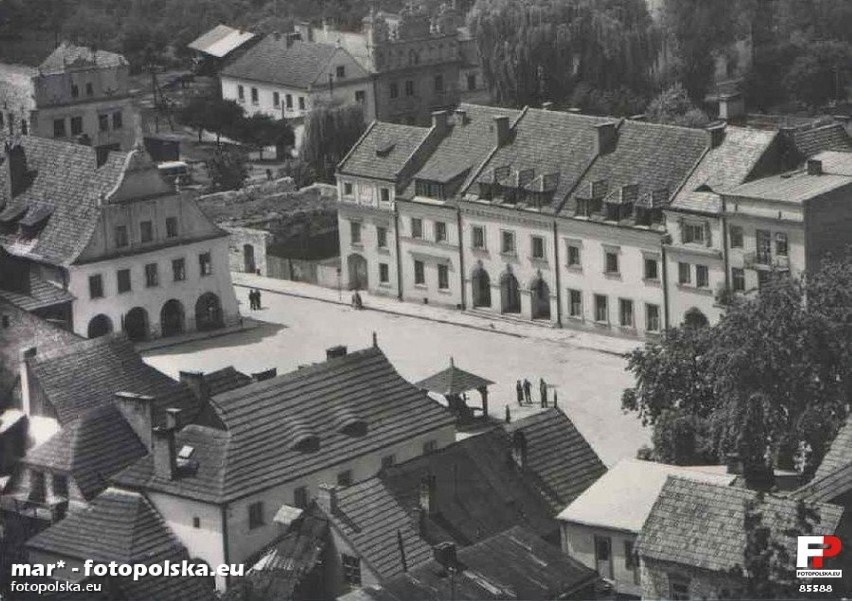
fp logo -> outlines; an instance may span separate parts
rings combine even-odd
[[[838,555],[842,546],[841,541],[837,536],[831,535],[823,536],[799,536],[797,550],[797,568],[809,568],[808,561],[812,557],[812,567],[816,569],[823,569],[823,561],[825,557],[832,557]]]

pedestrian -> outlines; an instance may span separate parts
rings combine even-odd
[[[505,423],[509,424],[511,421],[511,416],[510,409],[508,405],[506,405],[505,408]]]
[[[260,310],[261,308],[261,291],[257,288],[255,298],[256,296],[256,309]]]
[[[255,293],[254,289],[250,289],[248,295],[250,306],[250,310],[254,310],[255,308],[255,298],[254,293]]]
[[[516,385],[517,401],[520,407],[524,404],[524,395],[523,386],[521,380],[517,380]]]
[[[531,396],[531,384],[528,379],[524,379],[522,384],[524,393],[524,396],[526,403],[530,404],[532,403]]]
[[[540,378],[540,385],[541,403],[541,407],[545,408],[548,406],[547,393],[547,385],[543,378]]]
[[[363,309],[363,304],[362,299],[358,291],[356,289],[355,296],[355,307],[358,311],[359,310]]]

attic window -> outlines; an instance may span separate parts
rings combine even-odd
[[[0,227],[5,231],[12,231],[16,226],[17,222],[25,216],[29,208],[25,206],[19,206],[17,207],[9,207],[0,214]]]
[[[310,453],[318,451],[320,447],[320,441],[319,436],[313,433],[303,433],[295,437],[289,446],[290,449],[302,453]]]
[[[187,445],[183,445],[180,450],[178,454],[178,458],[184,460],[189,460],[194,451],[194,447]]]
[[[388,142],[380,145],[376,149],[376,155],[380,157],[386,157],[392,152],[395,147],[396,143],[394,142]]]
[[[33,210],[29,211],[24,217],[20,219],[20,223],[22,230],[22,234],[28,237],[34,236],[42,229],[53,212],[53,207],[38,207]]]
[[[366,435],[368,430],[367,424],[365,421],[357,419],[341,425],[337,431],[348,436],[357,437],[361,437]]]

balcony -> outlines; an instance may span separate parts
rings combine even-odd
[[[771,252],[761,252],[753,251],[743,254],[743,264],[746,269],[763,270],[789,271],[790,268],[789,257],[781,255],[772,256]]]

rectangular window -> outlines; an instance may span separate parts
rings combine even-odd
[[[264,508],[262,500],[248,505],[248,513],[249,529],[255,529],[264,525]]]
[[[343,187],[343,192],[345,196],[351,196],[353,193],[353,184],[349,182],[344,182]]]
[[[54,137],[59,138],[66,136],[65,122],[65,118],[61,119],[54,119],[53,123],[53,127]]]
[[[763,230],[756,230],[756,259],[758,264],[767,265],[770,263],[771,255],[771,235],[769,231]]]
[[[765,285],[769,283],[770,277],[770,271],[761,270],[757,271],[758,289],[762,289]]]
[[[379,277],[380,283],[385,284],[389,283],[389,265],[386,263],[379,263]]]
[[[544,239],[539,236],[533,236],[531,239],[531,245],[532,257],[535,259],[544,259]]]
[[[251,91],[251,98],[252,104],[257,105],[259,101],[259,96],[258,89],[252,86]]]
[[[637,585],[641,584],[639,567],[634,550],[634,541],[630,540],[624,540],[624,548],[625,570],[633,572],[633,582]]]
[[[350,222],[350,239],[352,244],[361,244],[361,223],[357,222]]]
[[[89,96],[93,96],[94,94],[93,86],[91,82],[87,82],[85,85],[86,91],[86,95]]]
[[[731,225],[729,229],[730,247],[733,248],[743,248],[743,229],[741,226],[737,226]]]
[[[444,90],[444,82],[443,75],[439,74],[434,76],[434,91],[437,93],[442,93]]]
[[[399,87],[397,82],[391,82],[389,86],[389,95],[391,99],[395,99],[399,97]]]
[[[788,256],[788,238],[786,233],[779,232],[775,234],[776,242],[776,254],[780,256]]]
[[[298,99],[298,105],[300,110],[304,111],[306,107],[305,98],[300,96]]]
[[[390,202],[390,190],[387,188],[381,188],[380,191],[380,200],[383,202]]]
[[[212,261],[210,252],[200,253],[198,257],[200,272],[200,276],[208,276],[212,274]]]
[[[182,258],[172,260],[173,279],[175,282],[184,281],[186,278],[185,260]]]
[[[415,91],[414,82],[413,80],[407,80],[405,83],[405,90],[406,96],[414,96]]]
[[[273,105],[276,109],[280,107],[280,93],[276,91],[274,92],[273,93]]]
[[[501,232],[501,253],[506,254],[515,254],[515,236],[514,232],[506,231]]]
[[[700,225],[684,223],[682,226],[682,241],[685,243],[705,243],[705,229],[703,225]]]
[[[422,229],[422,219],[418,218],[411,218],[411,238],[422,238],[423,234]]]
[[[681,284],[691,284],[691,266],[689,263],[679,262],[678,265],[678,282]]]
[[[102,276],[98,274],[89,277],[89,286],[90,298],[94,299],[97,298],[101,298],[104,296],[103,289],[103,285]]]
[[[178,222],[177,217],[167,217],[165,222],[166,224],[166,234],[167,238],[173,238],[178,236]]]
[[[193,519],[193,528],[198,529],[200,528],[201,522],[200,518],[198,516],[194,516]]]
[[[361,578],[360,559],[356,557],[346,554],[341,554],[341,561],[343,572],[343,578],[345,582],[353,587],[360,587],[362,582]]]
[[[422,454],[426,455],[436,451],[437,449],[437,442],[434,440],[428,440],[423,443]]]
[[[68,486],[67,477],[63,475],[59,474],[53,474],[52,479],[52,486],[53,492],[55,496],[66,498],[68,497]]]
[[[377,248],[387,248],[387,229],[384,227],[376,227],[377,237]]]
[[[416,260],[414,262],[414,280],[416,285],[425,285],[425,275],[424,264],[422,261]]]
[[[384,469],[391,467],[395,464],[395,456],[393,454],[381,457],[381,467]]]
[[[292,109],[293,107],[293,99],[291,94],[286,94],[285,97],[285,105],[287,109]]]
[[[72,98],[78,98],[79,96],[79,87],[76,85],[72,85],[71,88],[71,92]]]
[[[127,226],[117,226],[115,229],[115,243],[116,247],[121,248],[128,246]]]
[[[574,267],[579,268],[581,265],[581,254],[579,246],[569,244],[566,248],[567,262],[568,267]]]
[[[245,98],[244,88],[242,85],[238,85],[237,88],[238,94],[238,98],[239,102],[244,102]]]
[[[617,275],[619,272],[619,267],[618,252],[605,252],[605,273],[611,275]]]
[[[569,317],[581,318],[583,314],[582,303],[582,292],[578,290],[569,289]]]
[[[340,65],[336,67],[336,77],[339,78],[344,78],[346,77],[345,70],[345,66],[341,65]]]
[[[696,286],[700,288],[705,288],[709,286],[709,271],[707,266],[703,265],[696,265]]]
[[[140,224],[140,239],[142,243],[152,242],[153,238],[153,225],[151,221],[141,221]]]
[[[468,91],[472,91],[476,90],[476,75],[474,74],[471,74],[467,75],[467,87]]]
[[[83,129],[83,124],[82,117],[72,117],[70,121],[71,125],[71,135],[78,135],[82,133]]]
[[[652,304],[646,304],[646,330],[652,332],[656,332],[660,331],[660,309],[658,305]]]
[[[743,292],[745,289],[745,274],[743,269],[739,268],[732,268],[731,273],[732,287],[735,292]]]
[[[132,284],[131,283],[131,274],[130,269],[122,269],[117,271],[117,290],[119,294],[124,293],[131,291]]]
[[[435,242],[445,242],[447,239],[447,232],[446,223],[442,222],[435,222]]]
[[[154,287],[158,286],[159,282],[158,273],[158,265],[155,263],[145,264],[145,269],[146,287]]]
[[[690,599],[690,578],[678,574],[669,574],[669,598],[673,601],[686,601]]]
[[[444,290],[449,289],[449,275],[448,266],[444,264],[438,264],[438,285],[439,289]]]
[[[620,299],[619,302],[620,326],[630,328],[634,327],[633,301],[628,299]]]
[[[481,226],[472,226],[472,245],[474,249],[485,249],[485,229]]]
[[[607,296],[603,295],[594,295],[595,305],[595,321],[603,323],[609,323]]]
[[[112,122],[114,130],[119,130],[123,128],[123,116],[120,111],[112,114]]]
[[[298,508],[303,509],[307,508],[308,504],[308,494],[306,486],[301,486],[294,489],[294,507]]]
[[[659,278],[658,263],[657,259],[653,258],[645,258],[644,263],[644,279],[649,280],[658,280]]]
[[[345,470],[337,474],[337,486],[349,486],[353,483],[352,471],[350,470]]]
[[[356,102],[361,104],[365,103],[366,99],[366,96],[365,91],[361,90],[356,90],[355,93],[355,100]]]
[[[109,116],[104,114],[98,116],[99,132],[107,132],[109,129]]]

